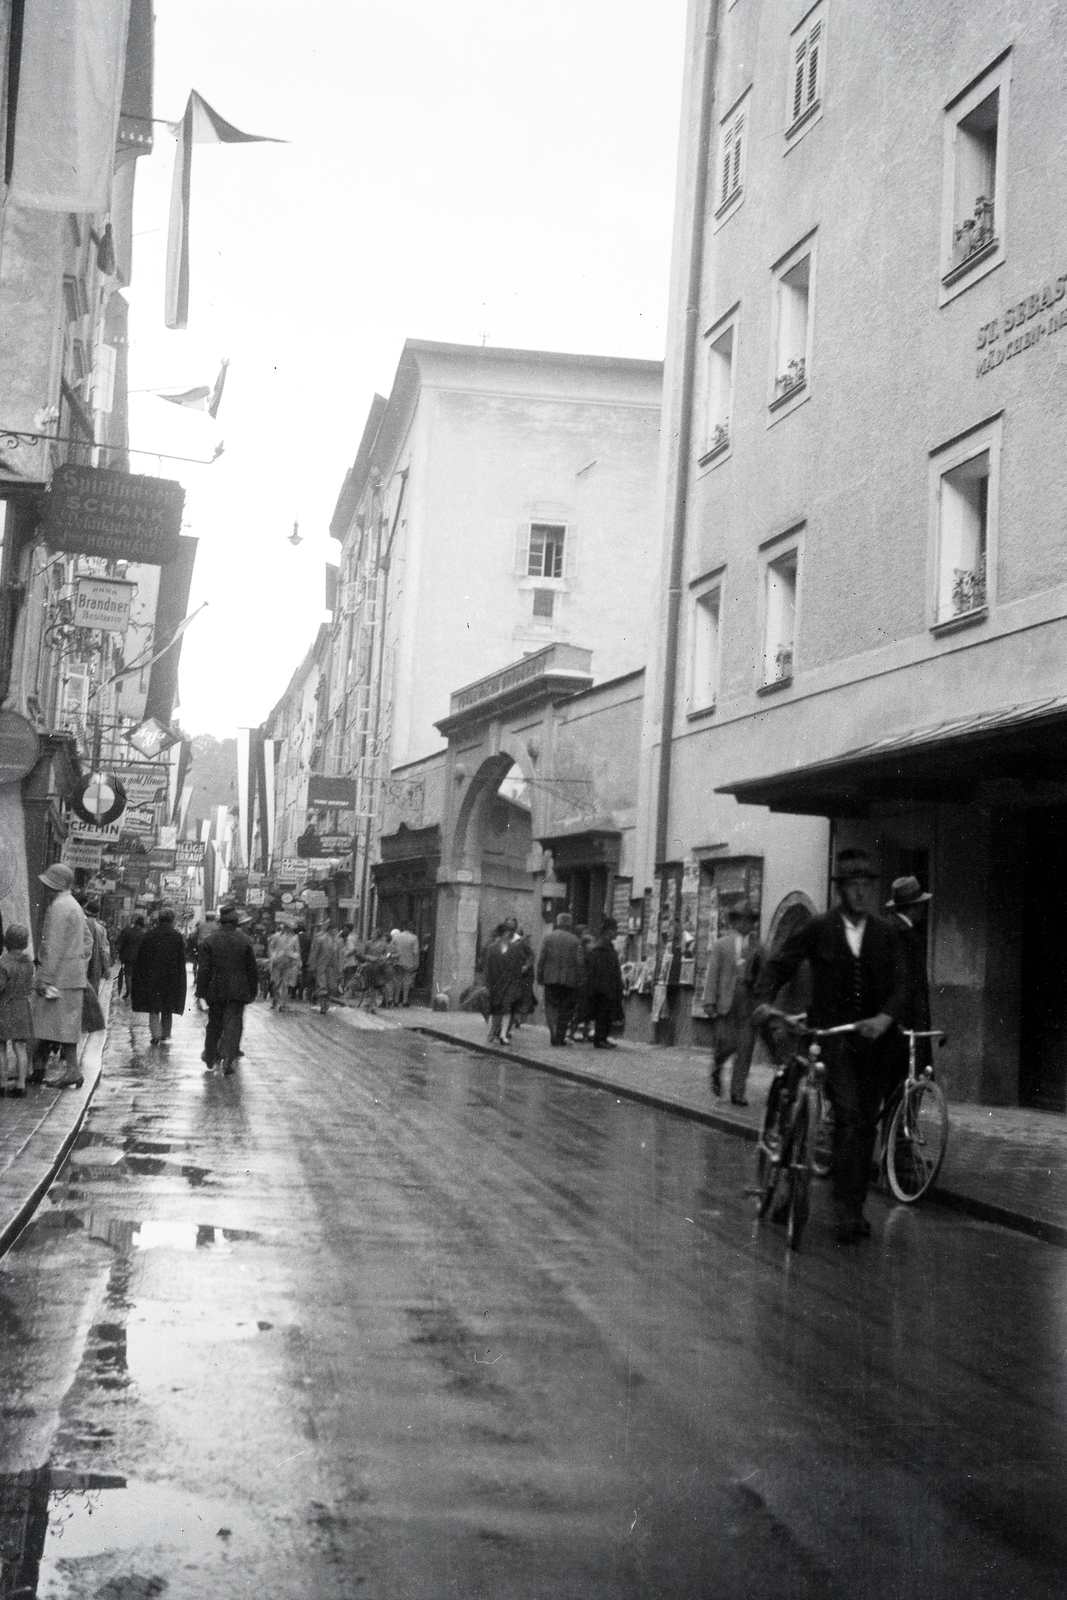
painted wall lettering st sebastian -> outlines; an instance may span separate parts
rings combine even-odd
[[[51,549],[166,566],[176,555],[186,491],[175,481],[65,464],[56,470],[47,499],[41,537]]]
[[[976,376],[980,378],[1012,358],[1036,346],[1049,336],[1067,328],[1067,305],[1061,305],[1067,296],[1067,273],[1006,308],[1000,317],[980,326],[977,333],[977,350],[985,352],[977,363]]]

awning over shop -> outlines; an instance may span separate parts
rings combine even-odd
[[[733,795],[742,804],[766,806],[777,812],[829,816],[865,816],[874,804],[888,802],[982,804],[1008,807],[1067,801],[1067,696],[1059,696],[953,719],[916,730],[888,734],[881,739],[818,762],[720,786],[716,792]]]

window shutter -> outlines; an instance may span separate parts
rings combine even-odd
[[[725,203],[730,193],[731,142],[730,132],[728,132],[724,141],[724,151],[722,181],[721,203]]]
[[[818,78],[819,42],[821,24],[816,24],[812,31],[809,39],[808,62],[807,105],[813,104],[817,96]]]
[[[526,577],[528,572],[530,525],[527,521],[518,525],[516,537],[514,570],[516,575]]]
[[[564,555],[563,572],[564,580],[569,584],[575,581],[577,573],[578,545],[579,541],[578,536],[579,532],[577,524],[569,523],[566,528],[564,543]]]
[[[805,71],[806,39],[797,46],[795,61],[795,73],[792,112],[791,120],[795,122],[799,118],[803,105],[803,98]]]
[[[735,126],[734,135],[733,162],[733,175],[732,188],[735,192],[740,187],[740,173],[742,149],[743,118],[739,118]]]

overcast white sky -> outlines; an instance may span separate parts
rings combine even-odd
[[[130,380],[132,390],[213,382],[222,355],[232,362],[218,424],[140,393],[131,398],[131,443],[208,457],[221,436],[226,453],[210,468],[161,466],[188,487],[186,531],[200,538],[191,606],[210,601],[183,641],[180,716],[186,731],[226,735],[264,720],[323,620],[323,566],[338,556],[327,525],[375,390],[387,395],[405,337],[656,358],[664,349],[685,0],[411,0],[156,0],[156,116],[180,118],[191,86],[240,129],[290,141],[277,144],[194,147],[189,332],[166,332],[163,323],[163,267],[174,140],[157,127],[156,153],[138,163]],[[295,518],[305,539],[297,550],[286,541]],[[132,469],[156,471],[156,463],[134,455]]]

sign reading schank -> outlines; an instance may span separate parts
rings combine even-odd
[[[976,376],[980,378],[1014,357],[1042,343],[1047,337],[1067,328],[1067,273],[1004,309],[1001,316],[979,327],[977,335],[977,348],[982,353],[977,364]]]
[[[65,464],[56,470],[48,497],[40,536],[50,548],[88,555],[166,566],[177,554],[185,490],[175,481]]]

